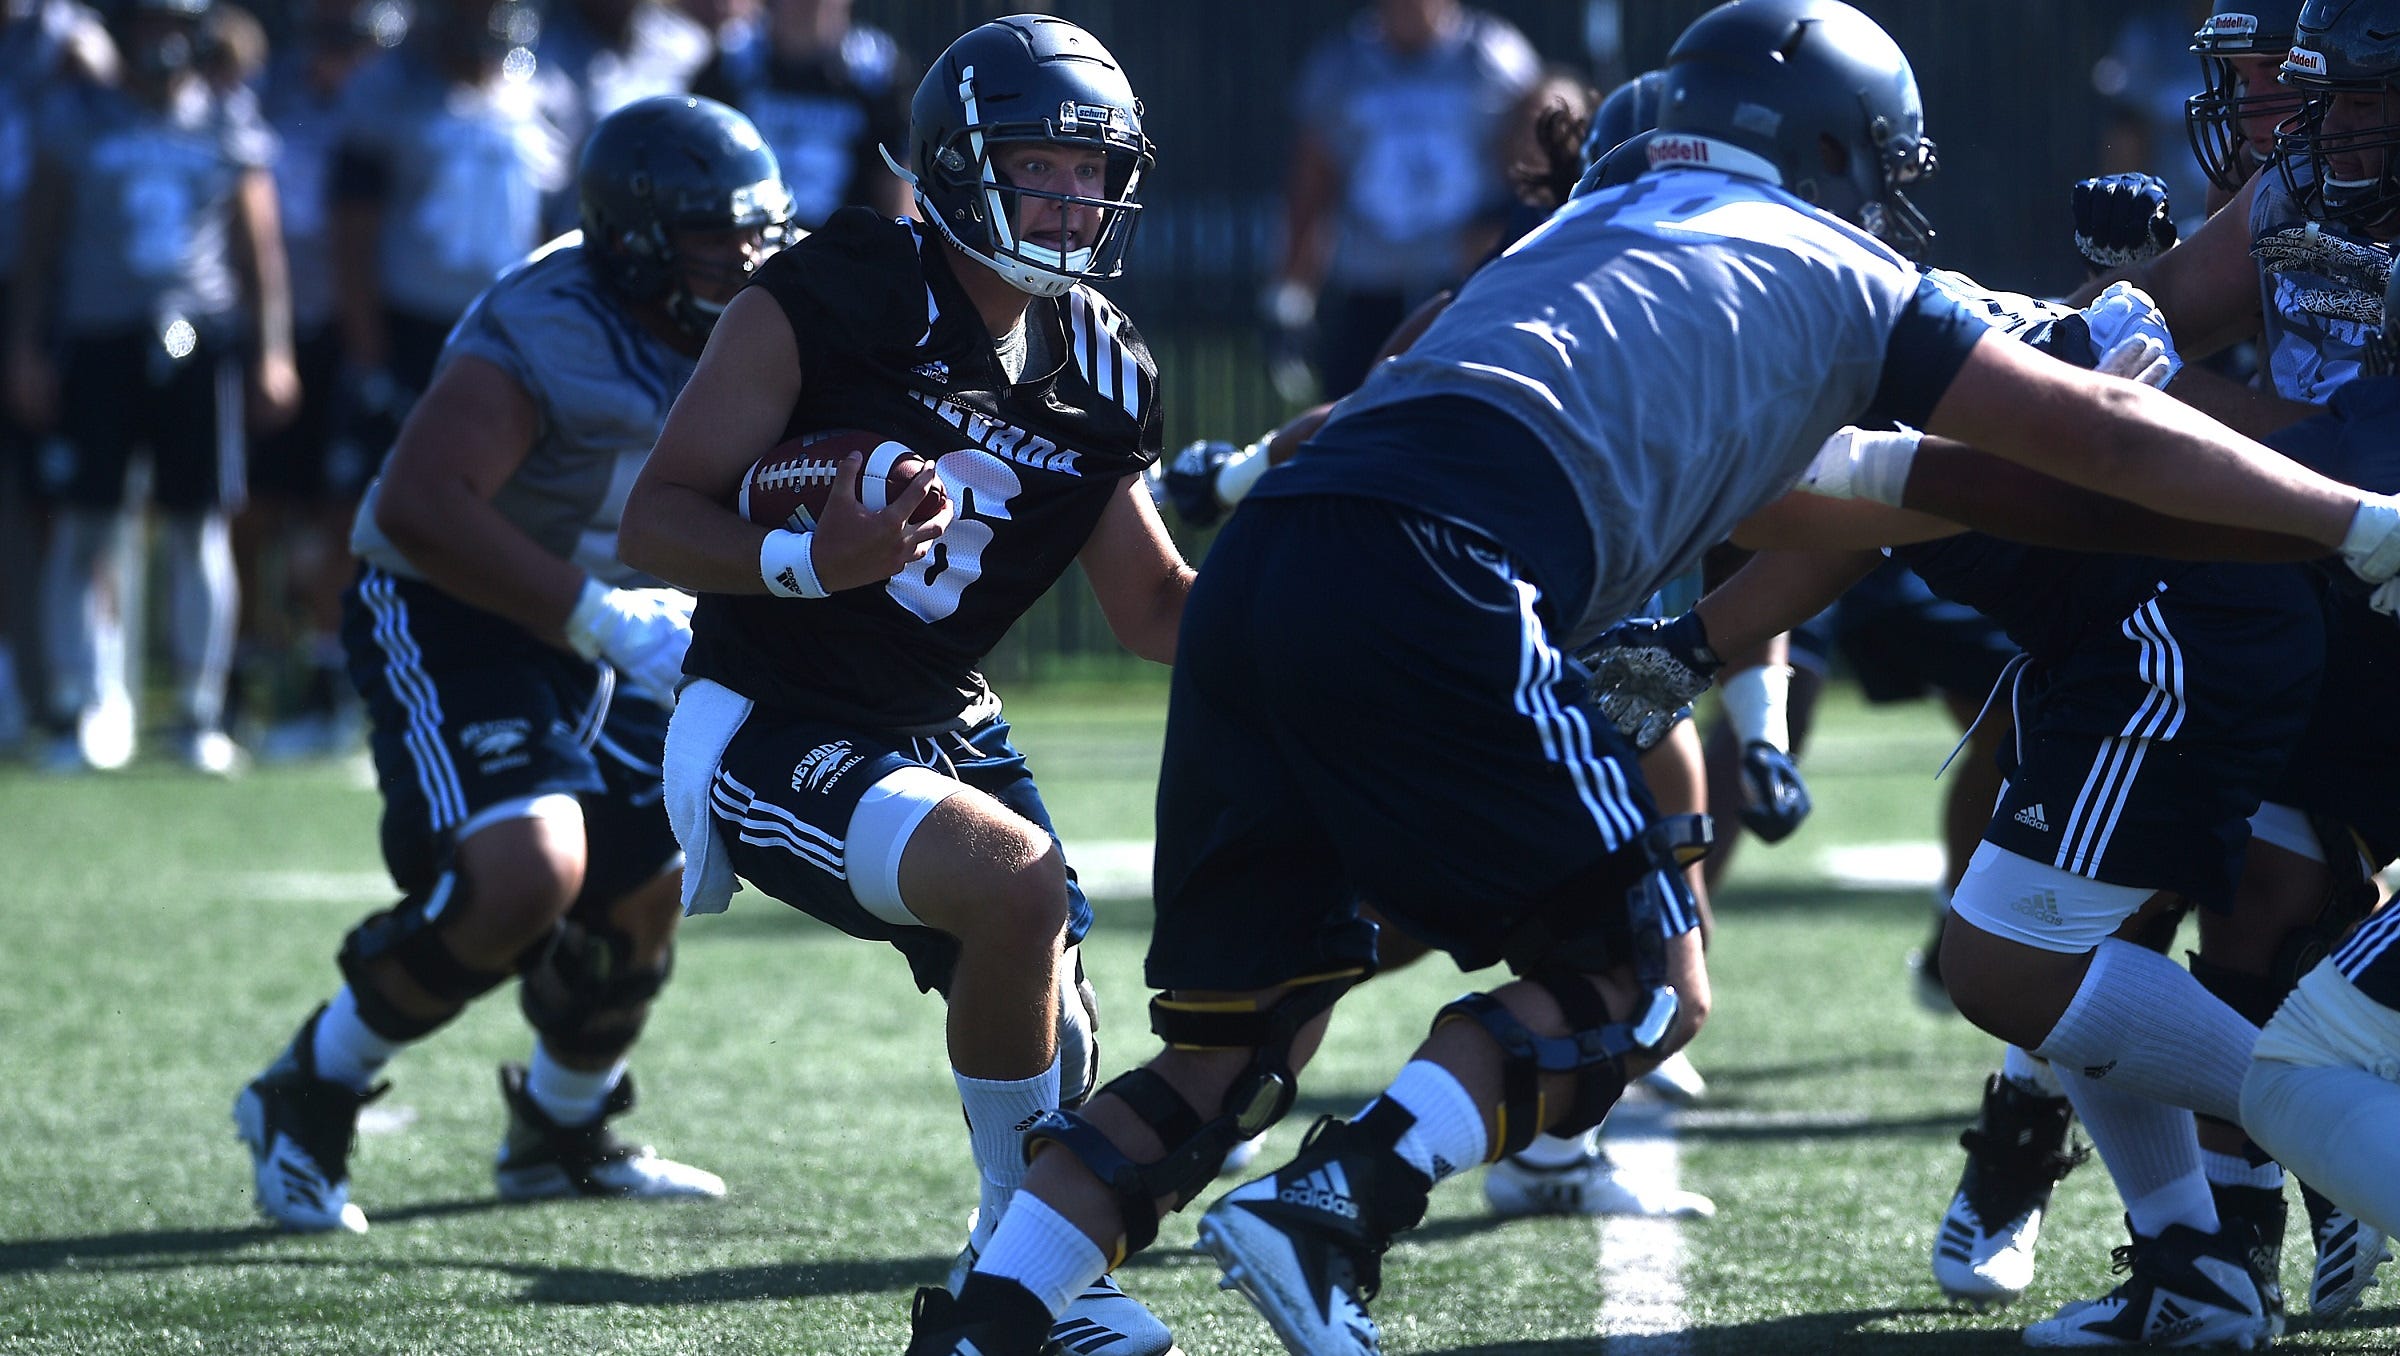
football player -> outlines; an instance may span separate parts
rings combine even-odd
[[[610,1123],[635,1104],[625,1058],[668,976],[681,895],[681,857],[659,804],[661,751],[692,602],[618,562],[613,547],[620,504],[721,310],[782,235],[789,209],[773,155],[739,113],[696,98],[660,97],[620,109],[589,140],[577,175],[584,230],[548,244],[482,293],[445,345],[435,376],[360,510],[352,547],[363,563],[346,605],[344,640],[372,726],[386,863],[405,898],[351,930],[337,954],[344,983],[235,1103],[235,1122],[254,1159],[258,1208],[291,1230],[364,1232],[367,1217],[350,1198],[349,1162],[359,1109],[382,1093],[385,1063],[512,977],[536,1040],[529,1065],[501,1068],[507,1128],[494,1172],[502,1199],[717,1197],[721,1179],[618,1138]]]
[[[44,626],[56,737],[53,768],[118,767],[133,754],[132,703],[119,678],[122,621],[105,602],[107,565],[118,554],[128,463],[145,446],[154,462],[154,501],[161,514],[181,761],[196,770],[225,776],[243,761],[221,723],[238,606],[227,520],[243,499],[244,422],[269,427],[289,418],[297,399],[285,265],[270,169],[275,144],[246,99],[220,100],[193,66],[206,0],[115,0],[108,21],[125,61],[121,85],[71,84],[54,88],[35,133],[36,155],[6,339],[10,399],[22,425],[55,435],[40,478],[59,508],[43,571]]]
[[[857,937],[890,942],[949,1004],[948,1047],[982,1188],[961,1272],[1011,1223],[1040,1237],[1079,1238],[1071,1225],[1014,1191],[1025,1171],[1022,1125],[1086,1094],[1097,1067],[1073,954],[1092,918],[979,660],[1070,564],[1080,563],[1118,640],[1141,657],[1169,663],[1191,575],[1157,517],[1141,478],[1160,447],[1156,366],[1134,326],[1090,284],[1120,274],[1152,155],[1128,78],[1093,35],[1060,19],[1029,15],[989,22],[959,37],[931,67],[912,101],[909,165],[920,221],[850,207],[768,266],[730,308],[629,500],[622,547],[628,561],[702,594],[668,750],[667,802],[688,855],[686,908],[723,909],[736,877]],[[917,450],[934,464],[879,514],[860,505],[853,456],[814,531],[767,530],[734,511],[747,467],[780,442],[806,432],[864,428]],[[1158,1356],[1173,1344],[1165,1327],[1093,1269],[1036,1305],[1042,1335],[1064,1314],[1061,1336],[1090,1356]],[[913,527],[907,519],[938,476],[952,507]]]
[[[1375,963],[1376,932],[1356,916],[1357,898],[1474,969],[1506,960],[1519,977],[1449,1006],[1397,1080],[1355,1118],[1321,1121],[1295,1161],[1220,1198],[1199,1223],[1199,1240],[1295,1353],[1372,1353],[1380,1339],[1366,1310],[1391,1239],[1420,1220],[1434,1182],[1551,1130],[1572,1134],[1599,1122],[1631,1076],[1690,1039],[1710,1004],[1681,870],[1693,827],[1656,818],[1623,738],[1586,706],[1584,672],[1565,658],[1784,490],[1834,428],[1867,412],[1948,433],[2076,483],[2200,521],[2249,525],[2348,547],[2365,576],[2400,570],[2400,504],[2314,476],[2146,388],[2074,369],[1990,332],[1895,251],[1924,244],[1929,227],[1904,193],[1935,164],[1907,59],[1876,24],[1838,0],[1740,0],[1698,18],[1669,53],[1661,129],[1642,148],[1651,170],[1630,186],[1582,195],[1475,278],[1408,352],[1380,366],[1290,464],[1267,473],[1217,540],[1185,614],[1161,771],[1152,1022],[1169,1047],[1076,1112],[1045,1117],[1027,1132],[1039,1153],[1017,1205],[961,1291],[921,1294],[911,1354],[1035,1352],[1062,1296],[1154,1239],[1160,1212],[1194,1196],[1231,1143],[1282,1116],[1335,1001]],[[2099,1034],[2069,1057],[2153,1077],[2180,1056]],[[1905,473],[1898,450],[1865,452],[1856,467],[1869,485]]]

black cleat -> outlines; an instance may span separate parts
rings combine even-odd
[[[631,1074],[625,1074],[611,1092],[598,1118],[583,1126],[562,1126],[549,1117],[527,1091],[525,1066],[512,1063],[500,1067],[500,1086],[510,1114],[509,1127],[494,1168],[498,1195],[506,1201],[528,1201],[581,1195],[641,1199],[713,1198],[725,1195],[725,1184],[716,1174],[659,1157],[649,1146],[623,1142],[609,1128],[609,1120],[630,1110],[636,1102]]]

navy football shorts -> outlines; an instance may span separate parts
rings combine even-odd
[[[1642,870],[1634,840],[1656,814],[1629,747],[1587,704],[1587,674],[1552,642],[1539,590],[1486,538],[1392,504],[1362,498],[1314,497],[1249,501],[1218,536],[1186,607],[1174,675],[1159,795],[1156,920],[1146,977],[1159,990],[1248,990],[1373,962],[1376,936],[1356,907],[1369,900],[1397,926],[1475,969],[1496,962],[1528,919],[1600,941],[1610,956],[1631,959],[1623,894]]]
[[[585,816],[588,856],[585,882],[574,908],[604,907],[674,864],[680,853],[661,803],[661,758],[668,712],[617,687],[608,667],[546,644],[504,618],[462,602],[433,586],[366,566],[345,598],[343,644],[371,723],[370,745],[384,802],[383,843],[387,865],[403,891],[423,888],[446,866],[462,830],[494,808],[557,792],[576,796]]]
[[[947,991],[959,944],[948,933],[908,922],[896,922],[865,907],[854,892],[850,871],[870,850],[851,843],[855,812],[870,789],[902,769],[925,768],[990,795],[1057,841],[1055,829],[1023,755],[1011,745],[1008,721],[997,716],[967,731],[921,736],[863,728],[854,724],[786,715],[754,709],[726,747],[712,792],[712,810],[733,871],[762,891],[854,937],[888,942],[907,956],[919,989]],[[1078,944],[1091,928],[1092,909],[1069,867],[1067,945]],[[878,843],[871,853],[889,856],[899,845]]]
[[[2321,689],[2307,730],[2270,799],[2337,820],[2357,834],[2367,854],[2379,868],[2400,857],[2400,701],[2395,701],[2394,678],[2400,675],[2400,630],[2391,619],[2347,597],[2331,601],[2327,613],[2326,663]]]
[[[2095,624],[2072,651],[2050,662],[2029,664],[2013,688],[2018,734],[2001,752],[2007,784],[1983,838],[1997,847],[2104,883],[2176,892],[2208,908],[2229,906],[2249,838],[2248,820],[2279,777],[2305,727],[2318,690],[2324,628],[2312,585],[2300,568],[2277,566],[2199,566],[2185,569],[2113,626]]]

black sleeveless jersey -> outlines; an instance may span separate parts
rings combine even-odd
[[[1010,384],[995,357],[994,341],[951,269],[951,255],[935,231],[851,207],[762,267],[753,282],[781,304],[797,342],[802,388],[785,434],[859,428],[896,440],[935,459],[957,518],[927,556],[881,585],[847,590],[821,600],[703,594],[696,611],[686,673],[718,682],[765,706],[890,729],[931,731],[978,717],[992,706],[979,661],[1076,558],[1123,478],[1140,474],[1158,455],[1161,439],[1155,363],[1132,324],[1088,286],[1031,302],[1025,324],[1042,329],[1029,351],[1053,356]]]

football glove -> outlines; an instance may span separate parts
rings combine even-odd
[[[638,694],[671,708],[688,646],[694,597],[669,588],[619,589],[588,579],[563,632],[573,648],[587,659],[606,659]]]
[[[2170,331],[2152,297],[2127,281],[2114,282],[2079,313],[2086,323],[2093,352],[2102,356],[2093,369],[2162,388],[2180,371],[2182,364]],[[2136,338],[2148,341],[2140,362],[2130,362],[2124,345]],[[2151,370],[2163,356],[2164,374],[2155,374]]]
[[[2322,278],[2380,299],[2392,268],[2392,256],[2387,251],[2323,232],[2318,224],[2282,228],[2254,240],[2252,252],[2262,268],[2278,274],[2302,274]]]
[[[1743,798],[1739,818],[1744,827],[1766,843],[1779,843],[1798,829],[1814,807],[1793,755],[1768,742],[1759,740],[1747,743],[1742,752],[1740,770]]]
[[[1217,497],[1217,472],[1242,451],[1234,444],[1221,440],[1194,441],[1177,451],[1160,478],[1164,496],[1184,523],[1195,528],[1208,528],[1221,518],[1224,507]]]
[[[2177,242],[2177,231],[2169,209],[2169,189],[2163,180],[2144,173],[2126,173],[2080,180],[2072,187],[2076,250],[2095,268],[2105,272],[2154,259]]]
[[[1704,625],[1695,612],[1674,619],[1636,618],[1610,627],[1576,655],[1591,671],[1594,704],[1638,751],[1647,752],[1665,737],[1677,722],[1690,716],[1690,703],[1708,688],[1724,662],[1709,645]]]

